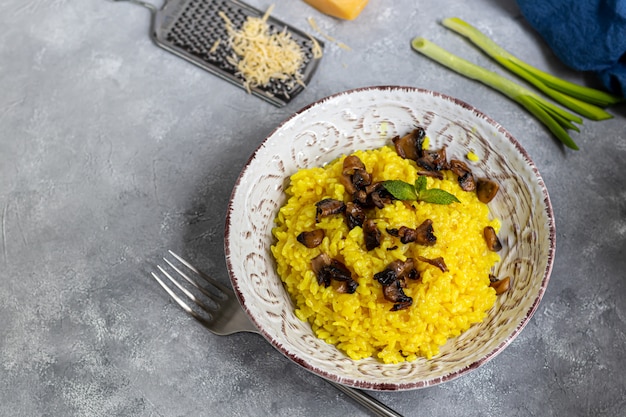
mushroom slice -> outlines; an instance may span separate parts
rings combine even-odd
[[[397,136],[392,139],[395,149],[398,155],[403,158],[406,159],[416,160],[422,156],[423,152],[423,144],[425,136],[425,131],[422,127],[418,127],[402,137]]]
[[[419,273],[415,267],[415,263],[413,258],[407,258],[406,261],[396,260],[392,262],[388,265],[388,269],[390,269],[394,272],[398,279],[403,280],[407,278],[415,280],[419,278]]]
[[[422,156],[416,160],[417,165],[423,168],[428,171],[438,171],[442,170],[447,169],[449,165],[448,165],[446,153],[446,148],[444,147],[439,149],[435,150],[424,151]]]
[[[383,295],[386,300],[396,303],[391,309],[391,311],[395,311],[409,307],[412,303],[412,298],[403,293],[403,280],[399,279],[394,270],[388,267],[384,270],[374,275],[374,277],[383,287]]]
[[[351,155],[344,158],[342,175],[340,180],[349,194],[352,195],[356,192],[371,184],[371,175],[366,170],[366,168],[362,161],[355,155]]]
[[[348,175],[353,177],[353,181],[358,188],[362,188],[367,185],[371,184],[371,175],[367,172],[364,164],[358,157],[354,155],[350,155],[344,159],[342,175]]]
[[[376,226],[375,222],[369,218],[363,223],[363,227],[365,242],[366,249],[369,251],[374,249],[380,246],[381,240],[381,233]]]
[[[353,280],[350,270],[342,263],[336,259],[332,259],[330,266],[326,267],[327,272],[330,276],[330,279],[339,282],[337,289],[338,292],[353,294],[358,286],[357,282]]]
[[[352,182],[356,188],[357,189],[362,189],[367,186],[371,184],[371,175],[367,172],[364,170],[357,170],[352,176]]]
[[[436,178],[441,180],[445,178],[444,177],[443,173],[439,171],[420,170],[415,173],[420,176],[426,176]]]
[[[486,226],[483,231],[484,236],[487,246],[490,251],[496,252],[502,250],[502,245],[493,227],[491,226]]]
[[[362,207],[358,204],[349,201],[346,205],[345,213],[348,227],[350,230],[357,226],[362,226],[366,219],[366,214]]]
[[[390,284],[398,279],[398,277],[395,271],[391,268],[387,267],[386,269],[374,275],[374,279],[376,279],[381,285],[385,286]]]
[[[427,246],[431,246],[435,244],[437,240],[436,236],[433,233],[433,229],[432,225],[433,223],[431,219],[427,219],[415,229],[416,233],[416,243]]]
[[[443,272],[445,272],[448,270],[444,260],[442,257],[438,257],[433,259],[426,258],[422,256],[418,256],[418,259],[423,262],[425,262],[438,268]]]
[[[383,295],[386,300],[390,301],[395,303],[390,310],[392,311],[396,311],[407,308],[412,305],[413,299],[404,293],[402,287],[401,280],[396,280],[388,285],[383,285]]]
[[[352,176],[350,175],[342,174],[339,178],[340,183],[344,186],[345,190],[349,195],[353,195],[358,191],[354,185],[352,181]]]
[[[338,293],[342,293],[353,294],[358,286],[357,282],[351,279],[352,280],[340,282],[336,289]]]
[[[463,161],[457,160],[451,160],[449,164],[452,172],[458,176],[458,180],[459,184],[464,191],[474,191],[476,188],[476,182],[472,173],[468,166]]]
[[[368,195],[366,191],[364,190],[357,190],[352,194],[352,198],[353,202],[362,206],[367,206],[368,204]]]
[[[479,178],[476,182],[476,191],[478,199],[482,202],[486,204],[490,202],[496,195],[499,190],[499,185],[494,181],[484,178]]]
[[[343,169],[342,173],[346,175],[353,175],[357,171],[366,171],[366,168],[363,162],[355,155],[348,155],[344,160],[343,165]]]
[[[503,293],[508,291],[510,287],[510,277],[507,277],[503,279],[499,280],[495,277],[494,276],[490,276],[490,280],[491,280],[490,286],[496,291],[496,295],[498,295],[503,294]]]
[[[299,234],[296,239],[299,242],[308,248],[314,248],[320,245],[323,240],[325,233],[323,229],[316,229],[312,231],[305,231]]]
[[[322,217],[342,213],[345,209],[345,204],[343,201],[327,198],[316,203],[316,222],[320,221]]]
[[[382,182],[377,182],[370,185],[365,188],[367,195],[366,201],[365,205],[370,207],[373,206],[382,209],[386,204],[390,204],[393,200],[393,196],[387,191]]]
[[[402,226],[398,229],[395,228],[385,229],[391,236],[398,237],[403,244],[407,244],[413,242],[427,246],[431,246],[435,244],[437,239],[433,233],[432,220],[428,219],[415,229],[404,226]]]
[[[323,253],[312,259],[311,263],[312,269],[316,276],[318,285],[330,286],[332,280],[338,281],[342,283],[347,283],[344,285],[340,284],[341,291],[353,293],[359,285],[352,278],[350,270],[342,263],[336,259],[332,259],[329,255]]]
[[[405,278],[416,279],[420,276],[416,270],[412,258],[408,258],[406,261],[396,260],[389,264],[386,269],[374,275],[374,277],[383,287],[383,297],[387,300],[395,303],[391,310],[394,311],[404,309],[412,305],[413,299],[402,292],[405,285]]]
[[[330,285],[330,275],[328,275],[326,269],[332,264],[332,260],[328,254],[322,253],[311,260],[311,266],[313,271],[316,276],[318,284],[326,286],[326,287]]]
[[[417,241],[417,231],[414,229],[405,226],[401,226],[397,231],[397,237],[399,237],[401,242],[405,244]]]

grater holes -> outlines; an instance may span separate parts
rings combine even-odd
[[[208,70],[212,68],[218,69],[240,84],[244,84],[243,78],[236,74],[236,68],[227,61],[232,55],[228,42],[228,35],[224,21],[218,13],[223,12],[236,29],[240,29],[243,24],[249,16],[259,17],[259,14],[247,9],[243,9],[227,0],[188,0],[182,12],[167,27],[161,27],[161,38],[174,49],[186,52],[189,59],[204,67]],[[303,54],[303,61],[299,71],[307,83],[314,70],[315,66],[309,67],[313,59],[313,42],[305,35],[290,30],[290,35],[302,50]],[[296,83],[277,80],[272,80],[268,85],[257,89],[286,102],[302,90],[302,86]],[[284,25],[269,20],[268,25],[271,33],[283,32]],[[212,51],[218,39],[220,41],[216,49]]]

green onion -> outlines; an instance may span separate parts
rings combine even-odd
[[[573,123],[582,124],[581,118],[564,110],[528,89],[496,73],[483,68],[457,56],[421,37],[412,39],[411,45],[414,50],[463,75],[481,82],[495,89],[521,105],[538,119],[564,144],[571,149],[578,150],[579,148],[565,129],[579,130]]]
[[[603,91],[579,85],[559,78],[538,69],[519,59],[501,47],[472,25],[458,18],[446,18],[441,22],[444,26],[467,38],[497,62],[510,71],[519,76],[556,101],[576,112],[592,120],[604,120],[614,117],[601,108],[621,102],[623,99]]]

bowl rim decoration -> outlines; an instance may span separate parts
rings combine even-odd
[[[230,198],[226,217],[224,246],[229,277],[242,307],[263,336],[280,352],[309,371],[332,381],[357,388],[385,391],[406,390],[428,387],[457,378],[480,367],[501,352],[517,337],[536,311],[548,285],[556,249],[556,233],[553,210],[546,186],[537,168],[523,147],[504,127],[474,107],[459,99],[426,89],[402,86],[375,86],[354,89],[334,94],[311,103],[288,117],[266,137],[249,158],[237,179]],[[492,174],[501,184],[502,202],[490,207],[502,222],[501,237],[506,248],[515,243],[514,249],[502,255],[502,259],[496,266],[496,272],[511,274],[513,284],[509,293],[499,297],[486,319],[442,346],[440,354],[428,360],[424,358],[397,364],[385,364],[372,357],[355,362],[335,347],[316,338],[309,325],[295,317],[293,304],[275,270],[275,262],[269,248],[273,241],[271,231],[277,211],[285,202],[284,192],[290,175],[301,168],[321,165],[358,149],[372,149],[388,144],[393,136],[405,134],[416,123],[425,127],[433,148],[447,145],[449,158],[471,150],[480,157],[477,169],[487,175]]]

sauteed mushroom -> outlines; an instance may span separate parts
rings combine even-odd
[[[499,186],[496,182],[489,179],[483,178],[479,178],[476,183],[476,191],[478,199],[482,202],[486,204],[490,202],[496,195],[499,190]]]
[[[510,287],[510,277],[507,277],[503,279],[498,280],[496,276],[490,275],[490,282],[491,280],[490,286],[495,289],[496,295],[504,294],[503,293],[508,291]]]
[[[418,170],[420,171],[417,171],[417,175],[422,176],[426,176],[436,178],[442,180],[444,177],[443,173],[440,171]]]
[[[388,269],[391,269],[396,275],[398,279],[403,279],[407,278],[415,280],[419,278],[419,273],[415,267],[415,263],[413,258],[407,258],[407,261],[396,260],[389,264]]]
[[[422,156],[415,161],[421,167],[428,171],[438,171],[448,169],[448,163],[446,153],[446,148],[444,147],[436,150],[432,150],[424,151]]]
[[[400,239],[400,241],[404,244],[415,242],[417,239],[417,231],[414,229],[405,226],[401,226],[397,231],[397,235]]]
[[[323,240],[325,233],[323,229],[316,229],[312,231],[306,231],[299,234],[296,239],[299,242],[308,248],[314,248],[320,245]]]
[[[316,203],[316,222],[320,221],[322,217],[342,213],[345,209],[345,205],[343,201],[341,201],[329,198],[326,198]]]
[[[450,164],[450,170],[458,176],[458,180],[459,184],[464,191],[474,191],[476,188],[476,183],[473,175],[471,171],[467,165],[463,161],[457,160],[451,160],[449,164]]]
[[[401,157],[405,159],[417,160],[418,158],[422,157],[423,151],[422,149],[425,136],[425,129],[418,127],[406,135],[401,138],[397,136],[392,139],[397,154]]]
[[[375,222],[371,219],[367,219],[363,224],[363,228],[365,240],[365,246],[368,251],[372,250],[380,246],[381,240],[381,233],[376,226]]]
[[[431,246],[435,244],[437,239],[433,233],[433,229],[432,225],[433,223],[431,219],[426,219],[423,223],[416,228],[416,243],[427,246]]]
[[[358,283],[352,279],[349,280],[340,282],[336,289],[337,292],[342,293],[353,294],[356,290],[358,286]]]
[[[442,257],[438,257],[433,259],[426,258],[422,256],[418,256],[418,260],[425,262],[438,268],[443,272],[445,272],[448,270],[444,260]]]
[[[486,226],[483,231],[484,236],[487,246],[490,251],[496,252],[502,250],[502,245],[493,227],[491,226]]]
[[[371,175],[366,170],[366,168],[362,161],[355,155],[351,155],[344,158],[341,182],[344,186],[347,192],[351,195],[371,184]]]
[[[366,214],[361,205],[351,202],[346,203],[346,207],[345,211],[347,224],[350,230],[357,226],[362,226],[366,219]]]
[[[391,284],[383,286],[383,295],[386,300],[390,301],[395,303],[391,309],[391,311],[396,311],[407,308],[412,305],[413,299],[405,294],[403,291],[400,280],[395,280]]]
[[[358,285],[352,278],[350,270],[342,263],[336,259],[332,259],[329,255],[323,253],[312,259],[311,264],[312,269],[316,276],[318,284],[326,287],[330,286],[332,280],[339,281],[341,290],[348,293],[354,293]]]
[[[366,196],[366,200],[364,205],[368,207],[372,207],[383,208],[386,204],[390,204],[394,197],[387,191],[382,182],[377,182],[370,185],[365,188]]]
[[[322,253],[311,260],[311,267],[313,271],[316,276],[318,284],[320,285],[324,284],[326,287],[330,285],[330,276],[326,273],[326,269],[332,264],[332,259],[326,253]]]
[[[395,237],[399,237],[402,243],[405,244],[413,242],[427,246],[431,246],[435,244],[437,239],[433,233],[432,220],[427,219],[415,229],[404,226],[402,226],[398,229],[386,229],[389,234]]]
[[[390,264],[382,271],[373,276],[383,287],[383,297],[387,300],[395,303],[390,311],[397,311],[408,307],[412,304],[413,300],[402,291],[406,285],[405,278],[417,279],[419,275],[414,265],[413,259],[410,258],[405,261],[396,260]]]

